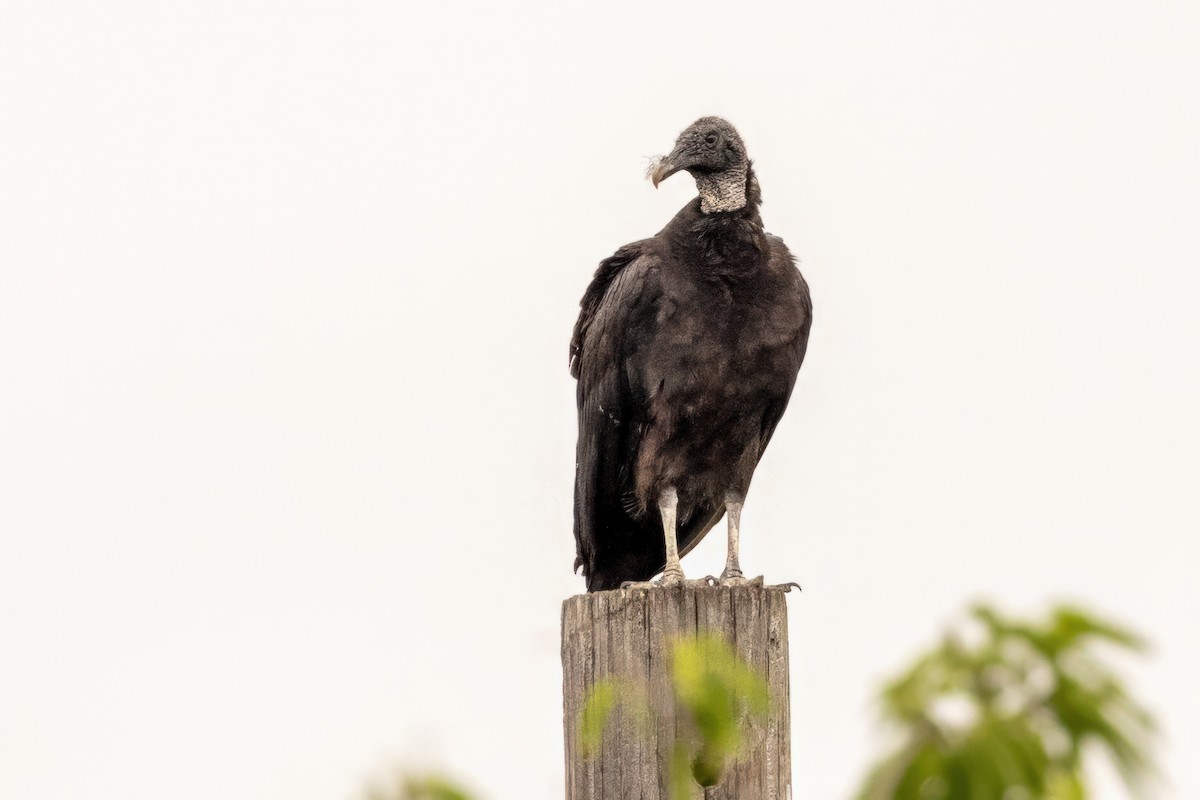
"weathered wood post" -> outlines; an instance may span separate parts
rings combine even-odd
[[[791,796],[787,607],[784,587],[748,586],[732,587],[685,586],[670,588],[616,590],[572,597],[564,601],[562,611],[562,647],[567,800],[669,800],[667,765],[680,730],[671,680],[671,647],[675,637],[703,634],[721,635],[768,683],[771,705],[765,721],[750,724],[743,754],[717,785],[706,789],[694,784],[692,798],[711,800],[788,800]],[[619,706],[606,728],[599,753],[589,759],[580,744],[580,715],[592,685],[608,676],[646,688],[652,710],[647,731],[635,712]]]

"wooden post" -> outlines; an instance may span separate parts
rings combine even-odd
[[[713,634],[724,637],[747,663],[768,681],[771,706],[765,721],[750,724],[743,754],[717,785],[706,789],[694,784],[690,800],[789,800],[791,793],[787,608],[784,587],[749,586],[733,587],[684,586],[671,588],[618,590],[575,596],[564,601],[562,611],[562,647],[567,800],[669,800],[667,764],[680,728],[676,713],[670,662],[672,641],[679,636]],[[590,759],[583,751],[580,738],[580,714],[591,687],[605,677],[615,677],[628,685],[645,687],[652,712],[648,723],[632,710],[619,706],[608,722],[599,753]]]

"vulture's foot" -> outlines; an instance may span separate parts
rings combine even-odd
[[[666,572],[661,579],[654,581],[628,581],[621,584],[620,588],[624,590],[629,589],[652,589],[671,588],[683,586],[692,587],[711,587],[717,585],[717,580],[710,575],[700,579],[686,579],[682,573]]]
[[[674,565],[668,566],[664,571],[660,579],[656,584],[666,587],[671,587],[683,585],[686,580],[683,571],[678,565],[677,559]]]
[[[718,581],[718,585],[723,586],[763,586],[764,582],[763,575],[752,579],[747,579],[740,569],[732,570],[726,569],[721,575]]]

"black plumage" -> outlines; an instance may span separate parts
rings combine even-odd
[[[577,378],[578,432],[575,506],[576,568],[583,567],[589,591],[615,588],[627,581],[645,581],[669,565],[663,529],[665,491],[677,499],[677,549],[686,554],[720,518],[728,503],[745,497],[754,471],[788,403],[805,353],[812,316],[808,288],[784,242],[764,231],[758,210],[761,200],[758,184],[738,133],[724,119],[705,117],[683,131],[672,154],[658,164],[651,177],[655,183],[681,169],[692,173],[701,192],[654,237],[624,246],[600,265],[584,295],[570,347],[571,373]],[[736,538],[731,541],[731,562],[736,576]]]

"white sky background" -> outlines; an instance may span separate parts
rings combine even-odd
[[[570,572],[574,402],[565,353],[579,298],[600,258],[659,229],[695,191],[685,174],[653,191],[641,172],[698,115],[724,114],[742,130],[764,187],[764,220],[800,257],[815,298],[815,329],[795,397],[759,473],[743,519],[745,567],[805,586],[790,597],[796,797],[845,799],[875,752],[870,697],[878,682],[928,642],[967,600],[985,596],[1021,612],[1073,598],[1141,629],[1157,643],[1154,658],[1126,670],[1166,727],[1167,799],[1200,797],[1200,664],[1196,480],[1200,475],[1200,277],[1200,5],[1193,2],[957,2],[631,5],[233,2],[96,4],[7,1],[0,20],[0,797],[59,799],[351,798],[369,773],[402,758],[452,769],[496,800],[562,797],[558,602],[583,586]],[[683,562],[693,576],[719,570],[724,544],[716,535]]]

